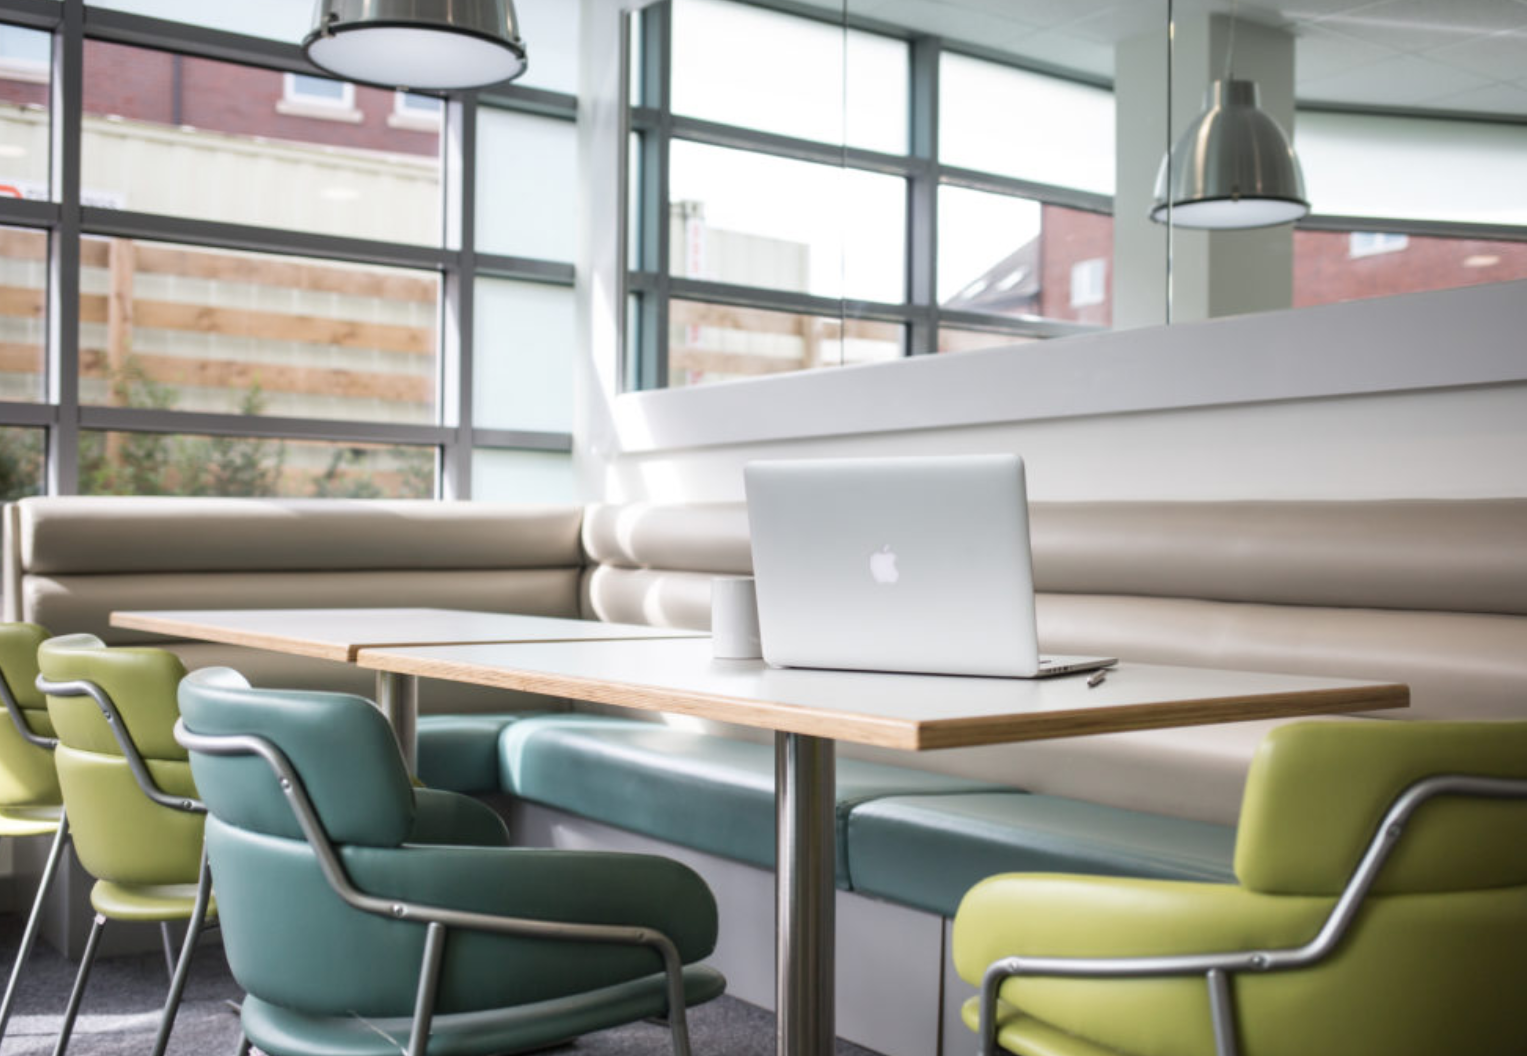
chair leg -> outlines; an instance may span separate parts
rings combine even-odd
[[[29,957],[37,936],[43,904],[64,849],[68,842],[68,829],[65,816],[61,812],[58,830],[51,846],[45,866],[40,878],[33,905],[3,998],[0,1002],[0,1040],[4,1037],[13,1008],[14,998],[24,966]]]
[[[101,935],[106,924],[106,917],[98,913],[94,919],[73,989],[70,996],[53,1056],[63,1056],[69,1042],[82,998],[97,952]]]
[[[160,922],[161,942],[165,960],[167,982],[173,982],[176,959],[172,935],[169,922]]]
[[[202,932],[210,901],[211,885],[211,874],[204,846],[201,857],[196,899],[178,961],[173,974],[170,989],[153,1051],[153,1056],[164,1056],[178,1010],[196,944]]]

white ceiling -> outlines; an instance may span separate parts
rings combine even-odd
[[[1237,0],[1237,16],[1286,29],[1296,37],[1296,91],[1299,101],[1527,116],[1527,0]],[[1115,43],[1165,26],[1166,0],[845,0],[852,13],[1002,50],[1050,65],[1111,78]],[[1177,17],[1207,11],[1230,12],[1229,0],[1176,0]]]

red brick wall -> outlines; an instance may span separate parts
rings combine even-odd
[[[1350,256],[1350,239],[1347,233],[1300,231],[1294,233],[1294,307],[1302,307],[1398,294],[1527,278],[1527,243],[1411,236],[1405,249],[1355,258]]]
[[[90,40],[85,44],[84,105],[87,114],[110,115],[167,125],[184,124],[203,130],[349,148],[433,156],[438,153],[438,132],[390,128],[387,120],[394,110],[394,92],[366,87],[356,88],[355,105],[363,120],[354,123],[278,113],[276,104],[283,98],[284,80],[281,72]],[[0,79],[0,103],[39,104],[47,102],[47,86]],[[177,62],[181,69],[181,82],[177,100],[175,72]]]
[[[1104,326],[1110,326],[1113,285],[1113,220],[1111,216],[1046,204],[1042,208],[1041,249],[1041,290],[1040,313],[1044,318],[1073,321]],[[1073,264],[1100,257],[1106,263],[1105,294],[1103,303],[1075,308],[1071,307],[1071,281]]]

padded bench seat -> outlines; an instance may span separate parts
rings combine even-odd
[[[849,816],[847,828],[848,870],[855,891],[953,917],[961,899],[975,883],[992,875],[1011,872],[1058,872],[1233,883],[1234,827],[1146,813],[1059,797],[1010,791],[935,796],[903,795],[881,798],[857,806]]]
[[[680,730],[655,723],[588,714],[550,714],[523,718],[505,727],[500,741],[502,789],[525,799],[674,843],[772,870],[775,862],[775,766],[773,745]],[[847,856],[844,844],[848,819],[855,808],[884,796],[914,794],[920,797],[995,791],[994,785],[912,769],[840,758],[837,762],[837,876],[839,887],[848,887]]]
[[[425,787],[479,796],[492,795],[500,792],[499,742],[502,730],[535,712],[522,713],[480,713],[419,716],[417,727],[416,775]]]

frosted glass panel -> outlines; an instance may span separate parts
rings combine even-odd
[[[529,60],[527,70],[513,85],[577,94],[579,73],[578,58],[579,4],[573,0],[515,0],[515,9],[520,21],[520,33],[525,42]]]
[[[673,108],[676,113],[786,135],[834,143],[848,144],[893,153],[905,153],[908,144],[907,113],[910,68],[907,43],[860,31],[847,32],[830,23],[787,15],[725,0],[676,0],[673,12]]]
[[[824,296],[900,302],[905,288],[904,267],[906,180],[896,177],[675,140],[670,155],[671,272],[676,276],[767,287]]]
[[[1367,216],[1515,225],[1527,224],[1527,201],[1521,190],[1527,186],[1527,125],[1300,111],[1296,119],[1295,140],[1313,213],[1338,216]]]
[[[488,252],[571,263],[576,255],[577,223],[576,195],[578,178],[576,126],[573,122],[486,108],[479,111],[479,143],[477,169],[477,248]]]
[[[479,427],[550,432],[571,432],[573,411],[573,362],[575,335],[574,297],[572,288],[485,278],[477,283],[475,315],[474,420]]]
[[[947,52],[941,58],[940,109],[940,158],[945,164],[1105,194],[1113,194],[1115,178],[1114,101],[1110,91]]]
[[[472,458],[473,498],[482,501],[508,501],[532,503],[571,503],[580,501],[571,454],[566,453],[487,449],[475,449]]]
[[[297,43],[312,29],[316,4],[311,0],[261,0],[257,3],[211,2],[207,0],[90,0],[94,6],[249,35]]]

